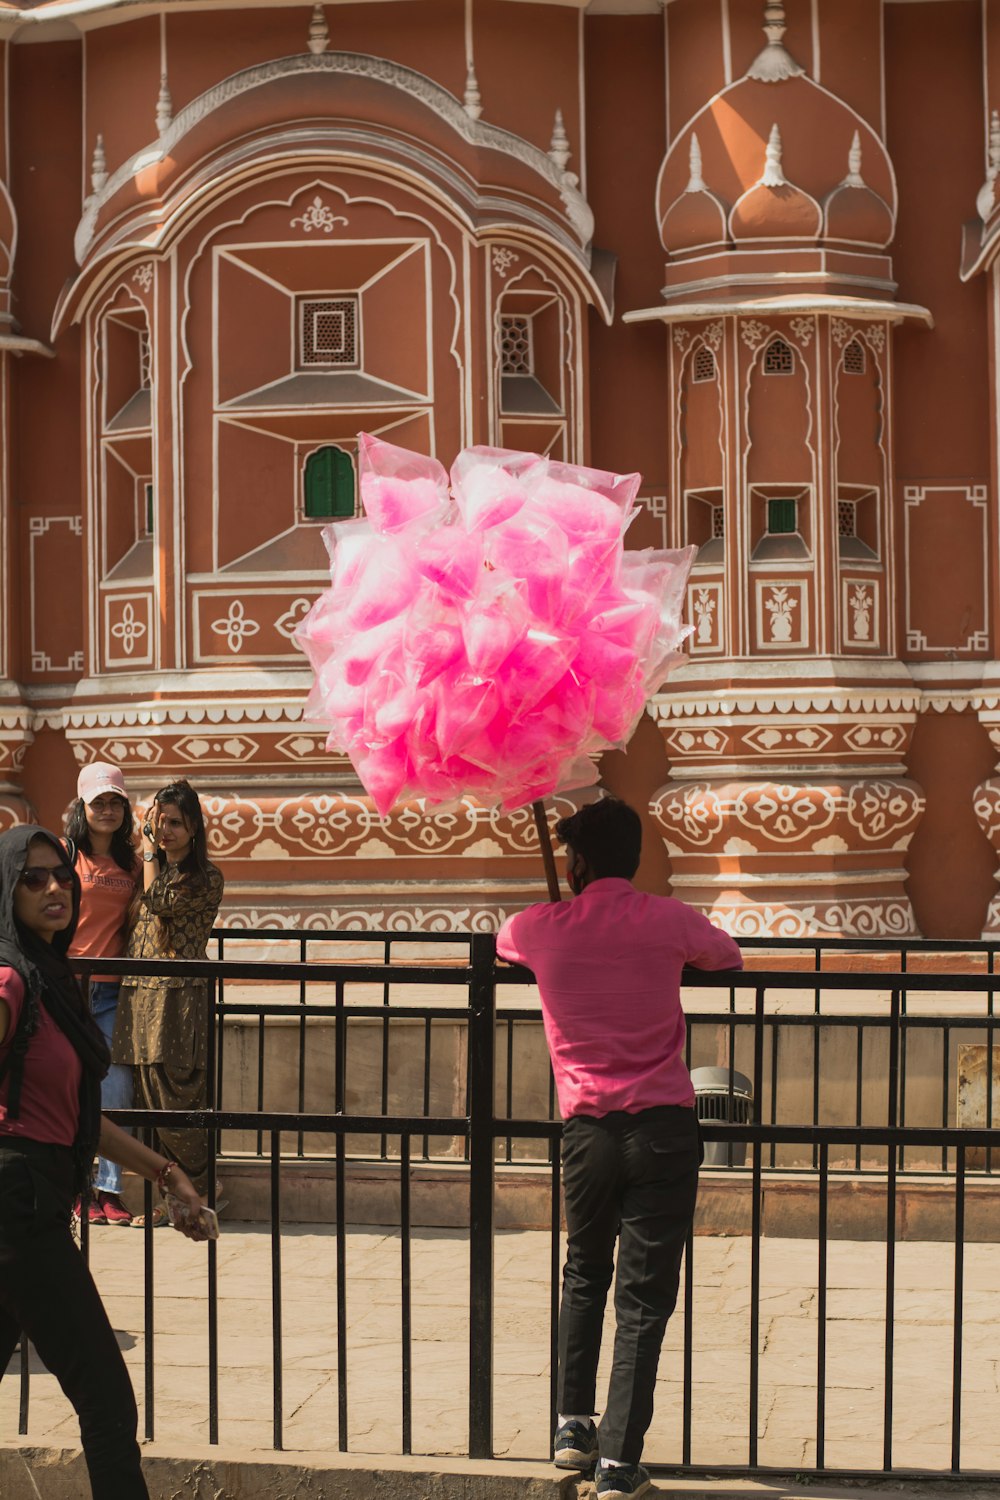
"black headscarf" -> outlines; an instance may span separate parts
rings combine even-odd
[[[82,1064],[78,1129],[74,1147],[78,1191],[89,1188],[91,1168],[100,1133],[100,1085],[111,1060],[105,1043],[65,957],[78,922],[81,888],[75,870],[72,891],[72,919],[49,943],[22,925],[13,914],[16,884],[25,867],[29,846],[36,838],[44,839],[65,862],[67,858],[64,844],[48,830],[25,824],[0,835],[0,965],[15,969],[24,981],[25,999],[10,1049],[0,1068],[0,1078],[9,1077],[7,1113],[11,1119],[19,1118],[21,1090],[30,1042],[37,1029],[40,1003],[70,1042]]]

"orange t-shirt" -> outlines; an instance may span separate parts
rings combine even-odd
[[[121,957],[125,950],[125,917],[138,881],[140,865],[138,859],[132,872],[124,871],[112,856],[91,855],[80,850],[75,865],[82,887],[79,919],[69,956],[92,957]],[[95,975],[91,979],[114,982],[121,976]]]

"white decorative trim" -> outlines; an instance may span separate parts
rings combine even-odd
[[[807,580],[786,578],[772,579],[755,578],[756,638],[758,649],[768,652],[802,650],[808,646],[809,594]]]
[[[140,171],[168,157],[191,130],[221,106],[253,90],[279,80],[318,73],[371,80],[402,92],[430,109],[469,144],[480,149],[496,151],[526,165],[551,185],[558,193],[581,247],[589,246],[594,230],[593,212],[575,185],[573,175],[560,170],[545,152],[515,134],[471,118],[457,98],[426,76],[382,57],[343,52],[321,52],[272,60],[240,71],[203,93],[180,111],[158,141],[139,150],[99,186],[87,202],[75,236],[75,250],[78,264],[82,265],[92,242],[101,208]]]
[[[108,668],[153,665],[153,645],[154,637],[151,593],[146,592],[106,593],[103,598],[104,608],[104,659]],[[112,624],[112,613],[121,606],[121,617]],[[142,642],[142,649],[136,648]]]
[[[520,261],[520,256],[508,247],[504,246],[493,246],[491,251],[493,270],[501,279],[505,279],[512,266]]]
[[[739,325],[741,338],[751,351],[755,351],[771,331],[770,325],[763,323],[756,319],[750,318],[741,320]]]
[[[148,293],[154,277],[154,264],[150,261],[145,261],[134,269],[131,280],[138,285],[143,293]]]
[[[939,652],[948,656],[958,652],[982,652],[990,649],[989,614],[990,600],[989,577],[988,518],[989,492],[986,485],[967,486],[958,483],[951,485],[908,485],[903,488],[903,509],[904,527],[903,552],[905,587],[904,594],[904,626],[907,652]],[[980,552],[982,575],[983,618],[978,627],[970,631],[963,645],[957,645],[953,642],[938,644],[929,641],[925,633],[913,623],[911,582],[909,562],[911,547],[911,514],[922,505],[928,496],[938,493],[959,496],[981,513],[982,541]]]
[[[879,598],[880,584],[877,578],[866,579],[841,577],[842,638],[846,646],[855,649],[880,650],[880,617]]]
[[[794,335],[804,347],[809,347],[815,331],[815,319],[807,317],[796,317],[791,319],[789,325]]]
[[[337,224],[348,225],[347,217],[335,215],[330,207],[323,203],[321,196],[317,193],[303,213],[290,219],[289,227],[302,226],[303,232],[309,234],[314,228],[329,235]]]
[[[64,664],[56,663],[37,644],[36,627],[37,605],[39,601],[36,576],[36,543],[39,538],[45,536],[51,527],[59,525],[67,526],[73,536],[82,537],[82,516],[30,516],[28,524],[29,550],[29,584],[30,650],[32,672],[82,672],[84,665],[84,657],[82,649],[72,653]]]

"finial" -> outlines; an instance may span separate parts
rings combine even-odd
[[[776,122],[772,126],[765,152],[765,167],[761,181],[764,186],[773,187],[787,186],[782,166],[782,144],[779,127]]]
[[[108,179],[108,175],[103,136],[100,132],[97,136],[91,164],[91,185],[93,193],[99,193],[105,185]]]
[[[155,115],[155,122],[158,133],[162,136],[170,125],[173,117],[172,98],[168,85],[167,73],[163,72],[160,79],[160,86]]]
[[[473,63],[470,58],[468,65],[463,102],[465,112],[472,120],[478,120],[482,113],[482,98]]]
[[[757,81],[778,82],[804,73],[804,69],[792,58],[783,44],[783,37],[787,29],[784,4],[780,3],[767,3],[764,8],[764,22],[763,29],[767,38],[767,45],[754,61],[746,76]]]
[[[862,150],[860,136],[860,132],[855,130],[848,157],[848,173],[841,185],[847,187],[862,187],[866,185],[861,174],[862,156]]]
[[[308,49],[312,54],[317,56],[323,54],[329,47],[329,31],[325,15],[324,7],[320,4],[314,4],[308,35]]]
[[[689,165],[690,175],[686,190],[690,193],[707,191],[707,187],[702,174],[702,155],[699,141],[696,133],[692,132],[690,141],[689,156]]]
[[[549,157],[560,171],[565,171],[571,154],[570,145],[561,109],[556,109],[553,130],[548,153]]]

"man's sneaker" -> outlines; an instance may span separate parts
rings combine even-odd
[[[106,1223],[126,1227],[132,1224],[132,1215],[122,1202],[118,1195],[103,1191],[98,1194],[98,1201]]]
[[[625,1464],[623,1465],[599,1465],[596,1476],[596,1490],[599,1500],[633,1500],[647,1491],[651,1485],[650,1475],[640,1464]]]
[[[108,1222],[103,1209],[99,1201],[92,1197],[88,1205],[88,1220],[91,1225],[103,1225]],[[73,1219],[79,1222],[81,1214],[81,1200],[79,1196],[75,1201],[73,1209]]]
[[[597,1431],[593,1422],[583,1423],[573,1419],[562,1424],[558,1429],[555,1436],[553,1462],[558,1468],[581,1471],[588,1471],[598,1459],[599,1451]]]

